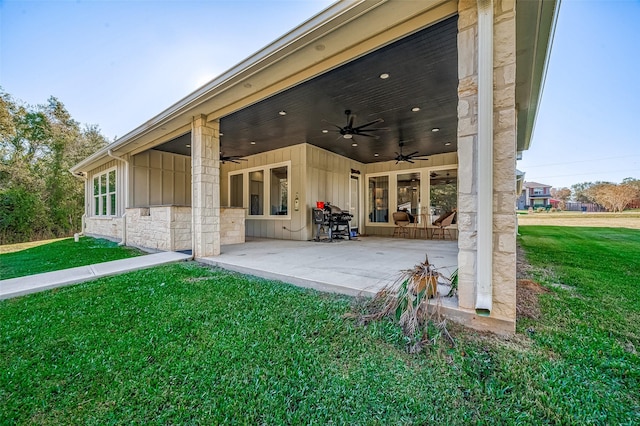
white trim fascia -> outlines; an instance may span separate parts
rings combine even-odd
[[[492,288],[493,250],[493,26],[493,0],[477,0],[478,8],[478,103],[477,180],[478,209],[477,216],[477,248],[476,297],[475,310],[478,315],[489,316],[492,309],[493,292]]]

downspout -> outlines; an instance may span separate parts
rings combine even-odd
[[[475,307],[477,316],[489,316],[492,308],[493,228],[493,0],[477,0],[478,10],[478,201],[477,224],[477,269],[476,302]]]
[[[85,212],[81,217],[81,231],[77,234],[83,236],[86,222],[86,198],[87,190],[86,186],[88,180],[86,174],[82,172],[75,173],[70,170],[68,171],[75,177],[84,181],[85,189]]]
[[[110,148],[107,152],[108,156],[125,163],[125,168],[124,191],[124,208],[125,210],[122,216],[123,221],[122,228],[122,236],[121,241],[118,245],[122,246],[126,245],[127,239],[126,241],[127,233],[126,234],[127,225],[126,210],[129,206],[129,198],[128,194],[129,182],[129,162],[123,158],[113,155],[112,151]]]

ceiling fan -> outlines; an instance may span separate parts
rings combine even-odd
[[[368,133],[373,131],[388,130],[388,128],[368,128],[375,124],[384,122],[383,118],[380,118],[362,125],[354,126],[355,115],[352,115],[351,110],[346,109],[345,114],[347,117],[347,124],[343,127],[327,121],[321,120],[337,128],[339,130],[331,130],[340,133],[341,137],[345,139],[351,139],[355,136],[360,136],[378,139],[379,136]]]
[[[396,160],[396,164],[403,162],[416,163],[412,160],[427,160],[428,158],[423,155],[417,155],[418,151],[413,152],[409,154],[403,154],[403,150],[404,142],[399,142],[400,152],[395,152],[396,156],[394,159]]]
[[[248,161],[247,159],[243,158],[240,156],[225,156],[223,152],[220,152],[220,162],[224,164],[224,163],[229,162],[240,164],[240,161]]]
[[[247,159],[243,158],[241,157],[243,156],[231,156],[233,155],[226,156],[225,157],[224,152],[220,151],[220,162],[223,164],[227,162],[231,162],[233,163],[240,164],[240,161],[248,161]],[[220,145],[220,148],[222,148],[222,145]]]

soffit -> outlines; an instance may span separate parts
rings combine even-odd
[[[391,160],[399,150],[398,143],[404,141],[404,154],[417,151],[423,156],[456,151],[457,107],[457,15],[437,23],[289,89],[225,116],[220,119],[221,144],[225,155],[238,155],[245,156],[306,142],[363,163]],[[378,139],[356,136],[352,139],[345,139],[335,132],[336,128],[326,122],[342,126],[348,121],[344,110],[351,110],[355,116],[354,127],[380,118],[385,121],[370,128],[383,127],[389,130],[372,132]],[[155,148],[189,155],[189,136],[185,135]],[[379,77],[384,73],[390,74],[386,80]],[[421,108],[416,113],[411,109],[415,107]],[[279,115],[279,111],[285,111],[287,115]]]

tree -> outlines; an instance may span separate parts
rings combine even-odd
[[[606,183],[601,183],[591,186],[586,192],[588,197],[604,207],[608,210],[616,212],[622,212],[627,206],[632,201],[640,195],[639,191],[632,185],[625,183],[618,184]]]
[[[559,189],[557,188],[552,188],[550,192],[552,197],[560,201],[559,206],[563,211],[566,207],[566,202],[571,198],[572,192],[571,190],[565,187]]]
[[[69,235],[80,227],[80,219],[83,212],[84,187],[82,182],[72,176],[68,171],[71,166],[107,144],[106,139],[101,135],[97,126],[88,126],[83,129],[70,115],[61,101],[51,96],[46,104],[33,107],[14,100],[11,96],[0,89],[0,205],[0,243],[16,242],[37,238]],[[22,219],[17,220],[18,210]],[[35,200],[26,195],[35,195]]]

